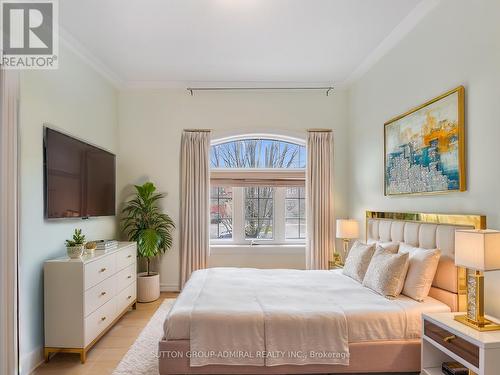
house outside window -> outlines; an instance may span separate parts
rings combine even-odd
[[[305,145],[299,142],[277,138],[258,138],[251,137],[229,140],[211,145],[211,177],[210,238],[212,244],[304,244],[306,236],[305,191],[304,183],[305,177],[306,154]]]

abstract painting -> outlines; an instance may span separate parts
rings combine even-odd
[[[456,191],[465,191],[465,150],[464,117],[464,88],[460,86],[412,110],[389,121],[384,124],[385,150],[385,195],[419,194],[440,193]]]

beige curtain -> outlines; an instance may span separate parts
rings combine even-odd
[[[307,155],[306,192],[307,210],[306,208],[307,222],[307,229],[306,269],[328,269],[328,263],[330,254],[333,250],[334,244],[334,223],[335,219],[334,215],[333,182],[333,133],[327,130],[323,131],[316,131],[308,131],[307,144]]]
[[[180,233],[181,259],[181,286],[182,288],[194,270],[206,268],[209,248],[209,191],[210,187],[209,164],[210,140],[210,132],[205,130],[185,130],[182,135],[181,146],[181,218]]]

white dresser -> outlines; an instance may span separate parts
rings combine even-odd
[[[70,259],[66,257],[46,261],[44,265],[44,290],[45,358],[47,362],[51,353],[62,352],[80,353],[81,363],[85,362],[87,352],[112,325],[131,307],[135,308],[136,298],[136,242],[120,242],[117,248],[106,252],[96,251],[94,255],[86,255],[79,259]]]

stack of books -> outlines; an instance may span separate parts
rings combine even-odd
[[[118,241],[114,240],[96,240],[98,241],[94,241],[97,245],[96,250],[101,251],[106,251],[114,249],[118,247]]]
[[[466,367],[462,365],[457,362],[446,362],[442,364],[442,370],[443,374],[450,375],[468,375],[469,371]]]

